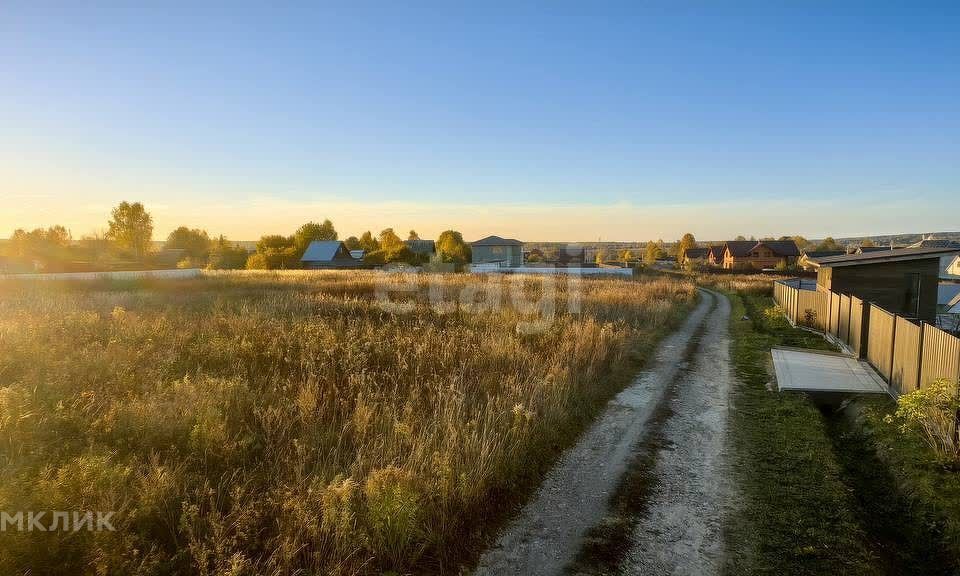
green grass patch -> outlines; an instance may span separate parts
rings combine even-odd
[[[856,504],[842,477],[842,469],[836,458],[826,422],[820,411],[805,396],[772,392],[767,389],[771,346],[778,345],[831,349],[830,345],[817,335],[794,328],[763,312],[774,304],[768,296],[730,294],[733,307],[731,325],[733,363],[738,378],[731,417],[731,432],[736,454],[735,461],[736,472],[743,495],[743,505],[728,526],[728,556],[727,573],[739,575],[758,574],[878,574],[884,572],[878,568],[856,514]]]
[[[960,574],[960,474],[955,466],[945,466],[915,432],[903,432],[896,422],[891,422],[886,418],[895,411],[895,404],[887,398],[858,399],[852,406],[850,417],[834,419],[831,425],[837,453],[845,469],[848,484],[854,489],[859,501],[862,524],[870,533],[891,569],[890,573]]]

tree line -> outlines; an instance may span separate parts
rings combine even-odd
[[[6,243],[0,246],[0,256],[5,259],[7,269],[26,272],[94,271],[175,266],[183,268],[232,269],[285,269],[300,268],[300,260],[310,243],[315,240],[338,240],[338,234],[331,220],[304,223],[291,235],[264,235],[257,242],[253,253],[222,235],[212,238],[206,230],[181,226],[170,232],[163,245],[163,250],[152,250],[153,219],[142,203],[124,201],[112,209],[106,231],[85,236],[76,241],[65,227],[59,225],[27,231],[18,228]],[[413,251],[390,227],[374,236],[370,230],[343,241],[349,250],[365,250],[364,262],[373,265],[402,262],[416,265],[426,263],[432,256]],[[461,265],[470,261],[470,248],[458,231],[446,230],[436,240],[436,262]],[[420,240],[420,235],[410,229],[407,240]]]

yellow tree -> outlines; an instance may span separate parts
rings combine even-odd
[[[687,249],[694,248],[696,245],[696,240],[693,234],[688,232],[683,235],[678,244],[678,249],[677,253],[678,261],[682,262],[685,253]]]

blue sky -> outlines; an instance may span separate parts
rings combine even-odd
[[[7,182],[0,184],[0,235],[16,227],[64,223],[78,236],[104,225],[109,207],[124,199],[144,201],[154,213],[159,237],[181,223],[242,239],[291,230],[305,219],[332,218],[344,235],[389,226],[430,235],[453,226],[470,238],[496,232],[532,240],[640,240],[677,237],[685,230],[713,240],[737,234],[835,235],[957,229],[955,204],[960,190],[960,3],[854,2],[397,3],[179,4],[4,2],[0,7],[0,165]]]

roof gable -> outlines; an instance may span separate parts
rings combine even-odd
[[[800,255],[800,251],[796,244],[793,240],[773,240],[769,241],[760,241],[754,248],[761,246],[765,246],[775,253],[775,255],[787,257]]]
[[[738,257],[742,257],[747,256],[752,249],[758,244],[756,241],[748,240],[742,241],[738,240],[728,241],[724,244],[725,253],[729,252],[731,256]]]
[[[960,252],[960,248],[956,249],[932,248],[904,248],[857,254],[851,254],[813,259],[808,259],[811,264],[818,267],[833,267],[863,265],[888,262],[908,260],[938,259],[942,256],[953,253]]]
[[[351,258],[349,252],[341,241],[312,241],[307,248],[301,258],[301,262],[324,262],[331,261],[337,258],[339,254],[341,258],[345,255],[339,251],[342,249],[347,258]]]
[[[522,242],[515,239],[504,238],[497,236],[489,236],[477,241],[471,242],[471,246],[504,246],[509,245],[518,246],[522,246]]]

